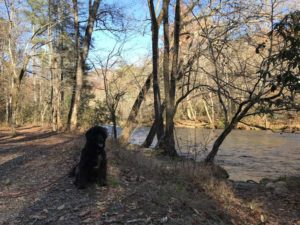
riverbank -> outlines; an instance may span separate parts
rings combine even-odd
[[[254,117],[256,118],[251,118],[244,122],[239,122],[235,129],[242,130],[268,130],[274,132],[296,133],[300,133],[300,118],[295,118],[292,120],[270,120],[266,121],[259,117]],[[224,125],[222,122],[217,120],[214,127],[209,123],[206,118],[201,118],[203,119],[193,120],[175,119],[174,123],[176,127],[181,128],[195,128],[216,129],[223,129]],[[152,127],[152,121],[143,122],[139,123],[139,127],[140,126]],[[121,124],[125,124],[124,120]]]
[[[266,123],[260,120],[255,120],[251,120],[246,122],[240,122],[236,127],[236,129],[241,130],[269,130],[275,132],[297,133],[300,133],[300,121],[297,120],[293,121],[288,121],[288,123],[285,121],[275,121]],[[194,121],[190,120],[175,120],[175,125],[176,127],[185,128],[201,128],[212,129],[213,127],[207,121],[203,120],[198,120]],[[224,126],[221,122],[217,122],[215,126],[214,125],[214,129],[222,129],[225,127]]]
[[[83,134],[57,133],[37,127],[18,128],[16,137],[10,137],[7,130],[0,129],[0,224],[148,224],[283,224],[300,224],[299,183],[285,180],[286,189],[281,192],[275,191],[277,182],[268,180],[264,183],[235,182],[222,178],[220,170],[204,167],[189,160],[174,160],[161,156],[159,152],[141,148],[135,145],[121,146],[113,141],[108,141],[107,148],[109,163],[109,176],[108,187],[102,187],[92,186],[85,190],[77,190],[66,175],[77,159],[84,142]]]

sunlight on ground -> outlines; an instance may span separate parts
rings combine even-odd
[[[0,165],[1,165],[18,157],[20,157],[24,155],[24,153],[16,153],[14,154],[10,154],[5,156],[1,156],[0,161]]]

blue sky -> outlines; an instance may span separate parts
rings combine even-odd
[[[143,35],[138,33],[134,34],[133,34],[127,39],[123,49],[122,56],[125,60],[126,61],[131,64],[136,64],[151,53],[151,37],[149,33]],[[98,55],[102,56],[106,55],[112,50],[115,45],[117,40],[111,35],[106,34],[98,31],[93,34],[94,44],[94,48],[91,52],[91,58],[92,58]]]
[[[100,12],[102,4],[115,4],[123,9],[126,16],[128,20],[132,21],[136,20],[136,22],[130,24],[130,32],[127,39],[122,56],[129,64],[140,62],[147,56],[151,55],[151,42],[150,21],[146,20],[148,12],[147,0],[103,0],[100,6]],[[112,35],[107,34],[102,31],[95,31],[93,34],[93,41],[94,48],[90,50],[90,55],[89,55],[92,60],[96,55],[100,55],[103,57],[112,49],[115,44],[115,40]],[[80,4],[79,13],[86,12],[88,11],[87,6],[88,1],[84,0],[78,0],[83,4]],[[7,17],[4,5],[0,0],[0,17],[2,16]],[[85,21],[86,16],[81,19]],[[22,40],[27,40],[26,38],[22,37]],[[28,29],[32,29],[29,26]]]
[[[143,60],[143,59],[151,54],[151,42],[150,21],[146,20],[148,12],[147,0],[126,0],[122,1],[110,0],[105,2],[115,3],[124,7],[125,14],[131,21],[132,17],[136,22],[129,24],[130,31],[126,39],[126,43],[124,46],[122,55],[126,62],[132,64],[137,64]],[[95,49],[91,50],[90,57],[92,60],[95,56],[99,55],[103,57],[115,46],[116,40],[113,35],[101,31],[97,31],[93,33],[94,45]]]

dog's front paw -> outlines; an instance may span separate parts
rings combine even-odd
[[[78,184],[75,186],[79,189],[85,189],[86,187],[86,186],[82,184]]]
[[[107,184],[106,180],[100,180],[98,183],[99,186],[107,186]]]

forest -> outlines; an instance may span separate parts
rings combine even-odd
[[[300,117],[300,3],[296,0],[102,0],[0,0],[0,214],[0,224],[292,224],[300,224],[300,169],[299,165]],[[65,176],[74,164],[75,185],[82,184],[81,164],[85,159],[84,150],[90,148],[90,136],[98,126],[105,127],[107,131],[100,130],[101,142],[95,149],[103,151],[96,164],[105,162],[102,185],[79,190]]]

